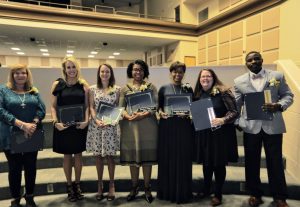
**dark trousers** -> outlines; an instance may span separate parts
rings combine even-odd
[[[21,188],[22,170],[24,167],[25,185],[26,194],[30,195],[34,193],[35,182],[36,176],[36,164],[37,156],[38,152],[34,152],[22,153],[11,154],[10,151],[5,151],[5,154],[8,161],[9,171],[8,177],[10,190],[12,198],[19,198],[21,195]]]
[[[222,191],[223,185],[225,181],[226,173],[226,167],[224,166],[216,166],[218,167],[213,166],[209,166],[203,165],[204,184],[204,189],[203,191],[205,194],[209,194],[212,183],[212,177],[214,173],[215,179],[215,186],[214,193],[217,198],[222,199]]]
[[[270,192],[274,199],[283,199],[283,200],[287,198],[287,189],[284,171],[282,156],[282,134],[278,134],[272,135],[266,134],[262,129],[259,134],[254,134],[244,133],[245,166],[246,185],[252,196],[260,197],[264,194],[261,188],[260,172],[261,150],[263,143],[266,156],[268,177],[269,183]]]

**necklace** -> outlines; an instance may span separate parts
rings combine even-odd
[[[173,89],[174,94],[176,95],[177,94],[175,89],[174,84],[171,84]],[[180,87],[179,95],[180,94],[182,93],[182,87]]]
[[[18,96],[21,102],[20,106],[23,108],[25,108],[26,104],[25,103],[26,95],[24,92],[23,97],[22,99],[20,95],[18,95]]]

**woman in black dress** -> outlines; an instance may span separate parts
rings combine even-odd
[[[185,64],[179,62],[175,62],[170,67],[170,75],[172,83],[162,86],[159,91],[159,109],[160,119],[159,124],[158,159],[158,183],[157,198],[164,200],[168,200],[175,203],[187,203],[192,197],[192,186],[191,188],[192,180],[192,143],[193,133],[190,116],[181,116],[177,115],[171,116],[164,109],[164,100],[166,95],[190,94],[192,97],[192,88],[187,84],[181,84],[186,70]]]
[[[214,173],[216,185],[215,183],[214,195],[211,201],[211,206],[216,206],[222,204],[222,189],[226,175],[226,165],[230,162],[236,162],[238,158],[237,148],[237,144],[235,128],[233,124],[238,115],[235,100],[231,91],[227,88],[224,85],[218,78],[214,71],[210,69],[202,69],[199,74],[195,88],[194,95],[196,100],[207,98],[211,98],[216,117],[216,118],[212,120],[212,125],[216,127],[215,130],[209,129],[202,130],[196,133],[195,143],[195,162],[203,164],[204,188],[200,194],[199,193],[200,199],[210,195],[212,181],[212,177]]]
[[[68,200],[72,202],[83,199],[83,196],[80,187],[80,180],[82,168],[82,152],[85,151],[86,145],[86,137],[89,114],[88,105],[88,83],[80,77],[80,70],[79,65],[75,58],[71,57],[64,58],[62,65],[64,79],[60,78],[52,84],[52,100],[51,109],[52,117],[54,120],[53,147],[53,151],[64,155],[63,165],[64,171],[67,181],[67,186]],[[85,121],[81,122],[76,125],[68,126],[58,122],[57,112],[57,108],[62,106],[75,105],[78,104],[85,104]],[[73,153],[74,155],[74,161],[75,181],[72,185],[72,181]]]

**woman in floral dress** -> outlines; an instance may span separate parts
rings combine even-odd
[[[105,124],[102,120],[98,119],[96,112],[101,102],[117,106],[118,104],[120,93],[120,87],[115,85],[115,79],[112,67],[108,64],[103,64],[98,67],[97,85],[91,86],[89,91],[89,95],[90,111],[92,119],[89,125],[87,137],[86,148],[87,152],[90,152],[94,154],[96,159],[96,166],[98,177],[98,192],[96,196],[96,200],[101,200],[104,198],[103,193],[103,167],[104,169],[103,159],[106,158],[108,163],[109,179],[110,177],[109,186],[109,190],[107,198],[108,201],[114,200],[115,196],[114,177],[115,165],[113,157],[119,149],[120,138],[120,134],[119,125],[114,126]]]

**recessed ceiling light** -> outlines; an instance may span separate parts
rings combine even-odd
[[[96,51],[91,51],[91,54],[95,55],[99,53]]]
[[[72,50],[67,50],[67,53],[72,54],[75,52]]]
[[[41,52],[48,52],[48,49],[40,49]]]
[[[92,55],[88,55],[89,58],[94,58],[96,56]]]
[[[120,53],[118,52],[114,52],[113,55],[120,55]]]
[[[36,46],[43,47],[47,47],[47,45],[43,44],[39,44]]]
[[[120,49],[120,51],[126,51],[126,49],[122,49],[124,48]]]
[[[49,56],[51,54],[47,53],[42,53],[43,56]]]
[[[107,57],[110,59],[114,59],[116,57],[112,56]]]
[[[17,52],[18,55],[25,55],[25,53],[23,52]]]
[[[20,51],[20,48],[10,48],[15,51]]]
[[[4,44],[9,45],[14,45],[14,43],[12,42],[4,42]]]
[[[71,54],[66,54],[67,58],[68,57],[74,56]]]

